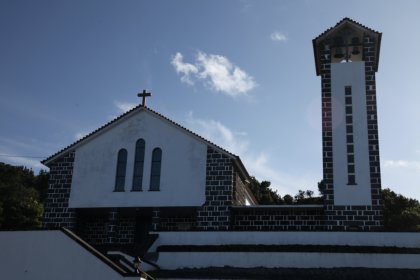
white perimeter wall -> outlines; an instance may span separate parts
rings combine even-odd
[[[201,206],[205,201],[205,180],[207,149],[206,144],[177,127],[147,111],[143,110],[138,112],[76,149],[72,185],[69,204],[70,208],[93,207],[135,207],[172,206]],[[131,192],[132,187],[135,147],[136,141],[142,137],[145,141],[145,158],[143,176],[143,192]],[[149,191],[149,186],[151,167],[152,152],[155,147],[162,148],[162,163],[161,170],[160,191]],[[124,148],[128,151],[125,187],[125,192],[114,192],[118,150]]]
[[[240,244],[246,244],[255,245],[259,244],[266,245],[292,245],[296,244],[303,245],[340,245],[363,246],[391,246],[413,248],[420,248],[420,233],[402,232],[403,233],[391,232],[260,232],[252,232],[247,232],[156,232],[160,235],[150,250],[156,250],[157,246],[164,245],[217,245]]]
[[[257,267],[272,268],[328,268],[351,267],[376,268],[420,269],[420,255],[408,254],[361,254],[339,253],[313,253],[271,252],[187,252],[165,252],[159,254],[158,264],[163,269],[195,268],[216,267],[224,267],[253,268]]]
[[[160,252],[157,264],[164,269],[216,267],[222,267],[226,266],[247,268],[256,267],[265,267],[269,268],[280,267],[310,268],[325,267],[323,268],[342,267],[392,268],[411,268],[420,269],[420,254],[371,254],[349,253],[316,253],[294,252]],[[363,246],[391,246],[413,248],[420,248],[420,233],[354,232],[182,232],[159,232],[159,237],[149,252],[154,251],[161,245],[227,245],[231,244],[252,245],[292,245],[296,244],[303,245],[340,245]]]
[[[358,62],[340,63],[331,63],[331,93],[332,97],[333,157],[333,170],[334,202],[335,205],[371,205],[371,191],[368,140],[365,78],[365,65],[363,60]],[[356,185],[348,185],[347,160],[346,122],[345,113],[345,86],[352,86],[353,122],[354,148]]]
[[[85,249],[60,231],[22,231],[20,232],[0,232],[0,278],[18,280],[22,279],[45,280],[81,280],[104,279],[108,280],[121,279],[139,279],[130,277],[123,277]]]

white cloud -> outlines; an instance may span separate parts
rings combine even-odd
[[[385,160],[384,163],[384,167],[400,168],[413,169],[417,169],[419,172],[420,170],[420,162],[416,161],[398,160]]]
[[[244,12],[252,11],[253,4],[248,0],[240,0],[240,2],[242,5],[241,12],[246,13]]]
[[[248,142],[242,136],[245,134],[241,132],[234,132],[221,123],[217,121],[213,120],[205,120],[194,118],[193,113],[189,112],[187,119],[187,122],[193,131],[197,131],[199,135],[221,147],[235,154],[242,154],[247,151],[248,147]]]
[[[382,186],[383,188],[388,187],[395,191],[411,198],[420,199],[420,192],[418,187],[418,183],[420,180],[420,161],[400,160],[385,160],[381,162],[383,167],[381,172]]]
[[[220,55],[208,54],[202,52],[198,52],[195,63],[196,64],[184,63],[182,54],[178,53],[174,56],[171,62],[177,73],[181,74],[181,81],[191,85],[195,84],[193,80],[200,80],[214,90],[228,95],[233,97],[246,94],[249,91],[256,87],[255,79],[237,66],[233,64],[225,57]]]
[[[31,169],[36,173],[41,169],[48,169],[48,168],[40,163],[40,160],[24,157],[10,157],[2,159],[1,160],[2,157],[0,155],[0,161],[6,162],[12,165],[19,166],[24,166]]]
[[[192,64],[183,62],[183,58],[182,54],[178,52],[173,58],[171,62],[171,64],[175,67],[175,71],[179,74],[181,74],[181,81],[186,83],[190,85],[193,85],[194,83],[191,78],[190,74],[197,74],[198,70],[196,66]]]
[[[298,174],[295,176],[286,174],[278,170],[274,166],[274,164],[267,153],[262,151],[258,152],[253,151],[250,147],[246,132],[235,132],[218,121],[212,120],[206,120],[195,118],[192,112],[189,112],[187,119],[187,123],[191,130],[195,131],[200,135],[219,146],[241,157],[242,160],[249,173],[254,176],[259,180],[267,180],[271,182],[273,188],[277,190],[281,195],[288,194],[295,195],[299,189],[307,188],[314,185],[314,180],[302,174]]]
[[[84,132],[77,132],[74,137],[75,137],[76,140],[79,140],[86,136],[88,133],[83,131]]]
[[[2,162],[17,166],[24,166],[31,169],[36,173],[41,169],[49,169],[39,162],[47,157],[46,150],[42,146],[45,142],[38,143],[38,141],[33,139],[26,139],[27,142],[23,142],[18,139],[12,139],[0,137],[0,162]]]
[[[286,35],[282,33],[278,32],[272,32],[270,36],[271,40],[276,41],[287,41],[288,39]]]
[[[132,109],[138,105],[139,104],[127,102],[123,102],[115,101],[114,103],[117,108],[118,108],[121,113],[124,113]]]
[[[210,86],[217,91],[223,92],[231,96],[235,96],[243,94],[253,89],[256,85],[253,78],[241,69],[230,62],[226,57],[218,55],[206,54],[200,51],[197,56],[197,60],[202,69],[199,75],[201,79],[208,79],[207,81]]]
[[[8,164],[16,166],[24,166],[31,169],[36,173],[41,169],[49,169],[39,162],[43,158],[37,157],[33,157],[23,156],[17,151],[5,148],[1,148],[0,151],[0,162],[8,163]]]

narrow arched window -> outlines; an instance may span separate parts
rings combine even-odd
[[[160,185],[161,167],[162,155],[162,151],[160,148],[156,148],[153,150],[152,157],[151,173],[150,184],[150,191],[159,191],[160,189]]]
[[[117,165],[116,176],[115,187],[114,191],[124,191],[125,179],[126,174],[127,156],[127,150],[125,149],[120,149],[118,153]]]
[[[136,141],[135,154],[134,168],[133,177],[133,182],[132,191],[141,191],[142,189],[143,174],[144,166],[145,146],[145,142],[142,138]]]

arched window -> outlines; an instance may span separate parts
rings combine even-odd
[[[136,141],[135,154],[134,169],[133,176],[133,180],[132,191],[141,191],[142,189],[143,172],[144,168],[145,145],[145,142],[142,138]]]
[[[125,179],[126,174],[127,154],[127,150],[125,149],[120,149],[118,153],[117,165],[116,176],[115,187],[114,191],[124,191]]]
[[[160,148],[156,148],[153,150],[152,157],[151,173],[150,182],[150,191],[159,191],[160,189],[160,183],[161,169],[162,151]]]

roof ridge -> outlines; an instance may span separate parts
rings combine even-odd
[[[216,147],[221,150],[234,157],[239,157],[218,145],[210,141],[196,133],[189,129],[172,120],[165,116],[147,107],[144,108],[146,109],[153,113],[177,126],[182,129],[186,131],[203,140],[209,144]]]
[[[238,156],[230,152],[218,145],[206,139],[198,134],[187,128],[174,121],[163,115],[151,109],[146,106],[140,104],[135,107],[115,118],[89,133],[83,137],[77,140],[71,144],[61,149],[52,155],[41,161],[42,164],[46,164],[49,161],[80,143],[113,124],[114,124],[126,116],[133,112],[137,110],[143,109],[148,111],[169,122],[174,125],[206,142],[208,144],[215,147],[223,152],[236,159],[240,159]]]
[[[346,21],[348,21],[359,26],[368,30],[372,32],[380,34],[381,33],[377,31],[360,23],[360,22],[354,20],[348,17],[345,17],[342,19],[333,26],[332,26],[323,32],[315,38],[313,39],[314,41],[323,36],[327,33],[333,29],[337,27],[341,24]]]

